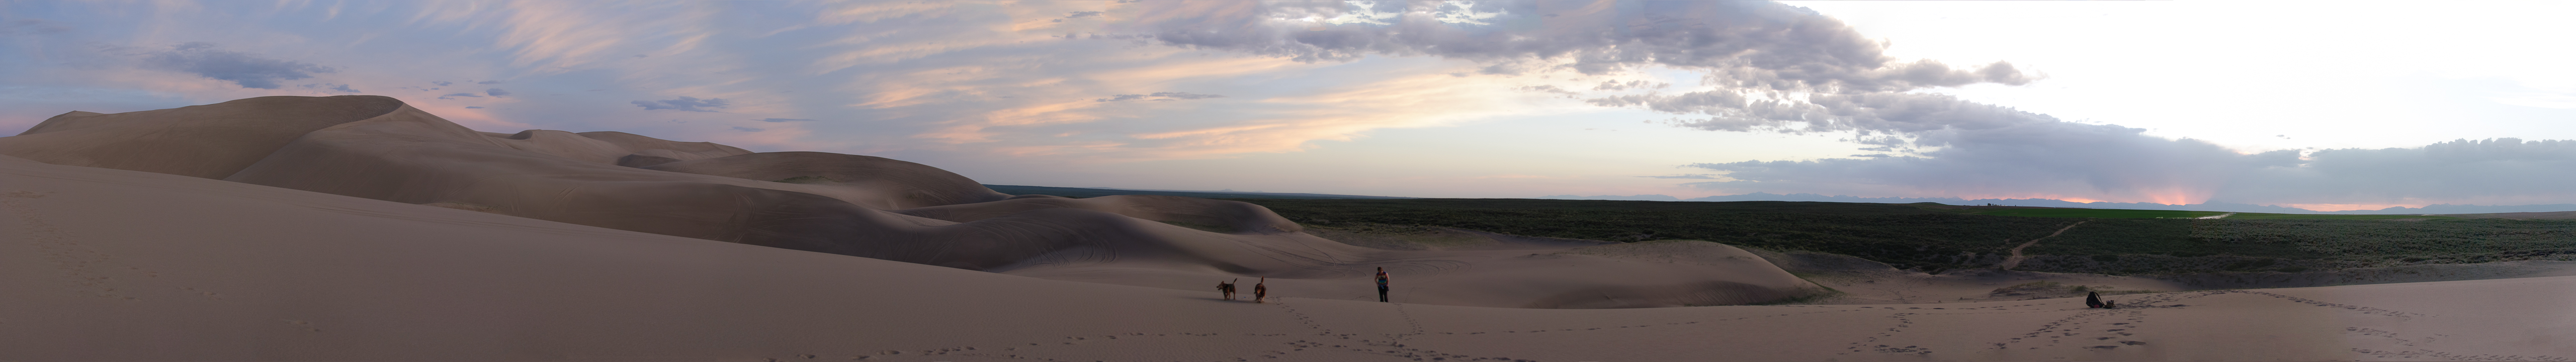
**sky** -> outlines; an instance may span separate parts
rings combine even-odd
[[[65,111],[135,112],[263,96],[383,95],[481,131],[619,131],[681,141],[713,141],[759,151],[822,151],[887,157],[940,167],[989,184],[1481,198],[1557,195],[1666,195],[1682,198],[1762,192],[1885,197],[2027,198],[2177,204],[2217,202],[2288,206],[2327,211],[2439,204],[2515,205],[2576,203],[2576,98],[2576,73],[2563,34],[2576,34],[2571,2],[2354,2],[2166,1],[2129,2],[1761,1],[1104,1],[654,2],[0,1],[0,132],[16,132]]]

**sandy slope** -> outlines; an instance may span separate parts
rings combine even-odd
[[[1071,282],[668,236],[162,174],[0,160],[0,291],[0,360],[439,360],[1296,361],[2082,360],[2568,360],[2576,350],[2576,316],[2564,307],[2576,294],[2576,276],[2244,291],[2184,292],[2113,297],[2136,308],[2085,311],[2069,299],[1924,305],[1737,306],[1627,309],[1513,309],[1314,299],[1302,288],[1282,288],[1277,303],[1226,302],[1209,292]],[[1635,250],[1600,250],[1603,255],[1669,255]]]
[[[1186,290],[1211,290],[1219,280],[1274,278],[1287,288],[1349,296],[1373,293],[1368,277],[1382,266],[1401,276],[1409,302],[1497,307],[1608,308],[1757,303],[1806,295],[1822,289],[1759,261],[1695,262],[1557,253],[1574,245],[1515,251],[1387,251],[1353,246],[1302,233],[1301,227],[1253,204],[1181,197],[1130,196],[1075,199],[999,194],[966,177],[926,165],[875,157],[814,152],[754,152],[713,143],[669,141],[622,133],[531,130],[508,134],[474,131],[384,96],[265,97],[174,109],[101,115],[82,111],[56,117],[20,136],[0,137],[0,153],[56,164],[156,172],[629,231],[1031,276]],[[1721,249],[1692,255],[1726,259]]]

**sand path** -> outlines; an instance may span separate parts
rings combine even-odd
[[[1998,264],[1997,268],[2003,270],[2010,270],[2015,267],[2027,257],[2022,254],[2023,249],[2036,244],[2040,241],[2058,236],[2074,227],[2090,221],[2088,220],[2071,224],[2047,236],[2030,240],[2015,247],[2009,249],[2010,256],[2004,261]]]

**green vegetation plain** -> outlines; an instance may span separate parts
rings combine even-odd
[[[2470,263],[2532,259],[2576,260],[2576,220],[2446,219],[2404,215],[2302,215],[2298,216],[2401,216],[2394,219],[2344,218],[2238,218],[2206,219],[2143,217],[2113,218],[2033,217],[1977,214],[1978,209],[1943,205],[1804,202],[1684,202],[1510,199],[1232,199],[1265,206],[1293,221],[1315,226],[1348,227],[1373,224],[1447,227],[1519,235],[1629,242],[1672,239],[1692,239],[1777,250],[1800,250],[1848,255],[1925,271],[1992,266],[2006,257],[2011,246],[2046,236],[2081,220],[2087,222],[2023,250],[2032,257],[2017,270],[2119,274],[2141,274],[2231,271],[2280,271],[2438,263]],[[2152,215],[2156,213],[2106,213],[2110,215]]]
[[[1180,196],[1216,197],[1262,205],[1293,221],[1328,231],[1417,230],[1415,234],[1432,235],[1425,227],[1441,227],[1520,235],[1628,242],[1680,239],[1711,241],[1756,248],[1842,254],[1929,272],[1996,265],[2009,255],[2008,248],[2065,229],[2064,233],[2022,250],[2028,257],[2016,270],[2118,274],[2148,274],[2235,271],[2284,271],[2426,264],[2454,264],[2536,259],[2576,261],[2576,220],[2480,219],[2417,215],[2339,215],[2236,213],[2220,219],[2197,219],[2227,212],[1971,207],[1925,203],[1907,204],[1754,201],[1744,202],[1684,202],[1512,199],[1385,199],[1279,198],[1267,195],[1165,193]],[[995,190],[1014,194],[1041,193],[1073,197],[1137,194],[1134,190],[997,186]]]

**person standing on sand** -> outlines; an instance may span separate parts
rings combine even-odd
[[[1230,301],[1235,299],[1236,290],[1235,285],[1236,285],[1232,280],[1227,282],[1221,282],[1217,287],[1218,290],[1222,292],[1225,299]]]
[[[1263,277],[1256,285],[1253,289],[1256,303],[1266,303],[1266,277]]]
[[[1380,297],[1380,302],[1388,302],[1389,286],[1389,276],[1383,267],[1378,267],[1375,276],[1375,280]]]

